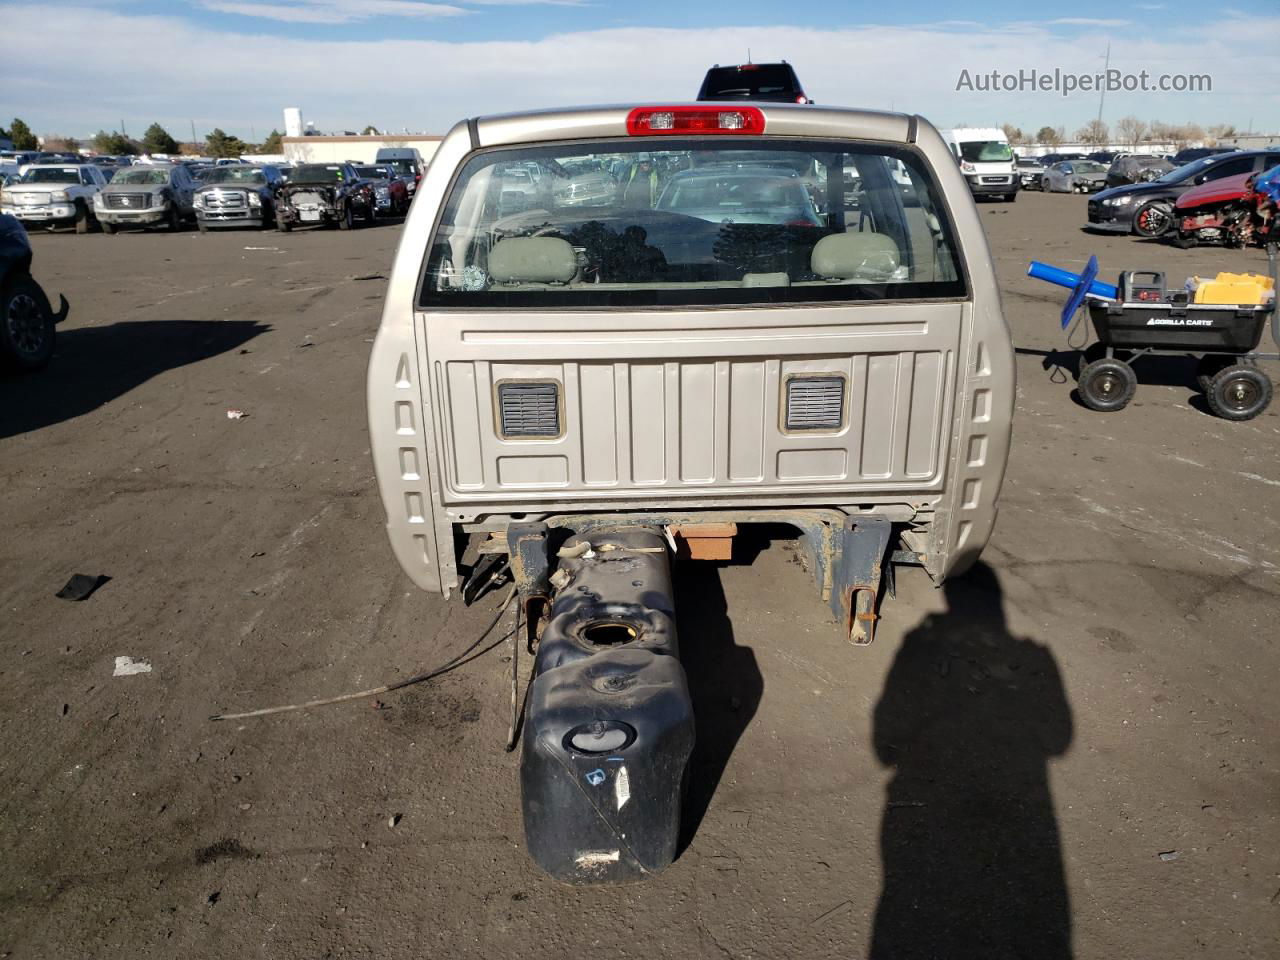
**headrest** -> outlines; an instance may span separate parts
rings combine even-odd
[[[824,237],[815,245],[811,258],[811,271],[821,277],[838,279],[889,280],[900,265],[900,256],[897,246],[891,238],[883,234],[871,232],[834,234]]]
[[[507,238],[499,241],[489,255],[489,273],[493,280],[500,283],[567,283],[576,275],[577,267],[575,252],[568,241],[555,237],[530,237],[526,238]]]

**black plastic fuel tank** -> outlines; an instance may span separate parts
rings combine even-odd
[[[640,649],[613,649],[551,669],[538,676],[531,688],[523,736],[521,774],[525,833],[530,855],[544,871],[562,881],[581,883],[620,882],[659,872],[676,857],[685,774],[694,741],[694,719],[684,671],[676,658]]]
[[[648,527],[593,533],[589,539],[575,537],[568,541],[561,552],[587,549],[586,555],[562,560],[558,568],[568,579],[555,595],[549,621],[539,642],[537,669],[541,671],[596,654],[608,647],[627,645],[673,656],[678,654],[673,595],[667,544],[662,534]]]
[[[677,851],[685,776],[694,741],[694,717],[684,671],[676,655],[677,643],[668,553],[664,537],[653,528],[631,528],[572,539],[562,551],[549,621],[539,643],[522,736],[521,780],[526,841],[531,856],[543,870],[560,880],[578,883],[622,882],[658,872],[671,863]]]

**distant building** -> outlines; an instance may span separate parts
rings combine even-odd
[[[443,137],[436,135],[346,135],[339,136],[309,135],[298,136],[290,135],[282,138],[282,149],[288,163],[328,163],[350,161],[364,164],[373,163],[380,147],[405,147],[416,148],[425,162],[430,160]]]
[[[1078,141],[1065,141],[1060,143],[1051,145],[1035,143],[1026,143],[1013,145],[1012,149],[1017,156],[1024,158],[1034,158],[1050,154],[1075,153],[1086,155],[1096,152],[1104,152],[1146,155],[1160,155],[1176,153],[1178,148],[1172,141],[1139,143],[1136,147],[1127,143],[1112,142],[1103,144],[1085,143]],[[1190,146],[1199,146],[1201,143],[1194,143]]]
[[[291,137],[303,136],[303,122],[300,108],[294,107],[284,108],[284,113],[285,135]]]
[[[1246,150],[1253,150],[1266,149],[1274,147],[1280,147],[1280,134],[1244,134],[1222,138],[1217,141],[1219,146],[1231,146]]]

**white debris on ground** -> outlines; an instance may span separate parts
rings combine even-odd
[[[135,660],[128,656],[117,656],[115,660],[113,675],[117,677],[148,673],[152,672],[152,665],[147,660]]]

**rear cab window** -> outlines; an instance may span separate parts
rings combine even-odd
[[[474,154],[460,169],[443,205],[420,286],[419,304],[429,308],[584,308],[945,299],[961,298],[968,292],[953,232],[928,166],[913,149],[877,142],[824,141],[789,138],[738,140],[669,137],[660,141],[628,139],[491,148]]]

